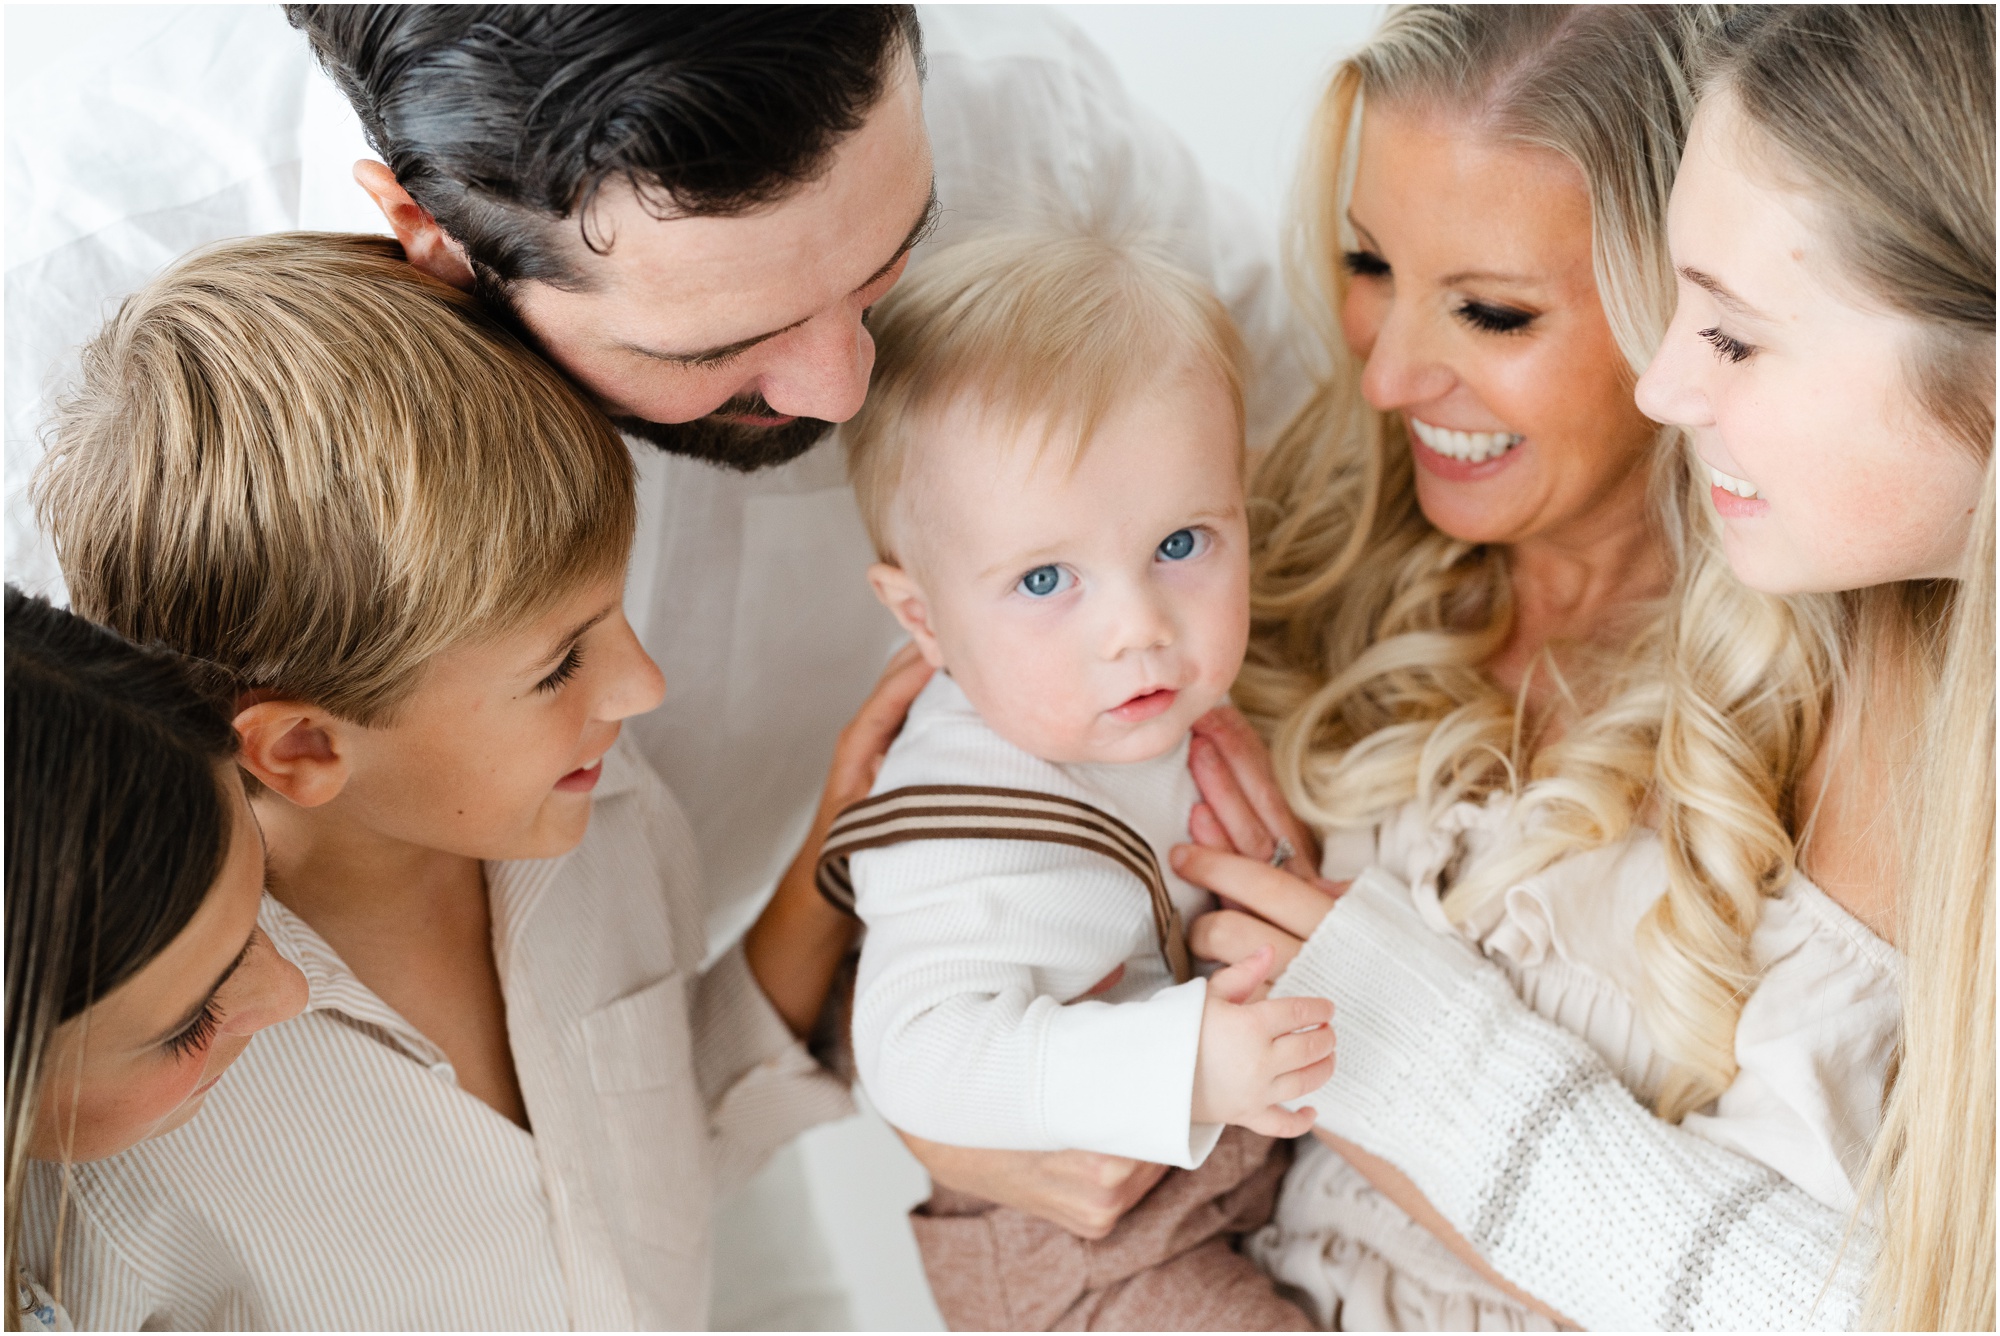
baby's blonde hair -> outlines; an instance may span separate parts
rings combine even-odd
[[[633,466],[618,433],[560,375],[492,320],[473,297],[417,271],[390,238],[299,233],[230,241],[191,256],[130,298],[84,351],[80,381],[61,401],[35,491],[38,519],[51,532],[76,609],[139,642],[159,641],[225,668],[240,686],[312,702],[362,725],[386,721],[439,650],[525,625],[587,579],[623,568],[635,523]]]
[[[876,308],[871,324],[878,354],[866,405],[844,430],[851,481],[877,554],[893,563],[906,536],[899,501],[923,433],[939,413],[967,395],[1009,428],[1043,427],[1049,443],[1067,445],[1071,462],[1081,457],[1095,429],[1122,398],[1145,389],[1159,374],[1186,360],[1214,374],[1230,396],[1242,435],[1242,339],[1225,308],[1208,286],[1146,245],[1072,230],[1000,232],[964,241],[930,256]]]

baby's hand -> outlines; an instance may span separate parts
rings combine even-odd
[[[1273,1137],[1291,1137],[1310,1131],[1316,1117],[1313,1109],[1285,1110],[1280,1104],[1320,1088],[1332,1074],[1335,1037],[1328,1024],[1333,1010],[1330,1000],[1302,997],[1243,1002],[1264,983],[1276,955],[1268,946],[1211,977],[1203,1013],[1194,1082],[1192,1120],[1197,1123],[1230,1123]]]

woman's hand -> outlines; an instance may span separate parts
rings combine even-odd
[[[1306,870],[1318,868],[1318,844],[1310,829],[1293,814],[1276,781],[1268,750],[1242,714],[1230,706],[1217,706],[1194,723],[1188,765],[1203,799],[1190,814],[1190,833],[1195,842],[1206,847],[1229,851],[1269,863],[1278,851],[1280,840],[1289,846],[1296,860],[1285,860],[1285,866]]]
[[[756,981],[794,1034],[804,1037],[813,1029],[842,956],[853,939],[856,922],[826,903],[814,884],[818,861],[828,830],[841,811],[868,795],[888,748],[901,729],[910,706],[933,672],[912,644],[894,654],[872,692],[840,736],[812,828],[770,902],[745,936],[745,956]]]
[[[1189,947],[1197,956],[1234,966],[1267,946],[1275,953],[1272,975],[1282,974],[1347,886],[1315,877],[1309,880],[1256,859],[1199,845],[1178,845],[1169,854],[1175,871],[1185,880],[1216,893],[1230,907],[1198,917],[1189,928]]]
[[[1086,1151],[1039,1152],[973,1149],[939,1144],[898,1131],[900,1137],[938,1185],[1007,1206],[1052,1223],[1081,1238],[1095,1240],[1105,1238],[1125,1214],[1159,1181],[1168,1166]]]

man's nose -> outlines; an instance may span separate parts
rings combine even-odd
[[[844,302],[785,335],[778,357],[760,379],[759,387],[771,407],[779,413],[834,422],[844,422],[858,412],[866,394],[874,357],[874,344],[861,320],[861,308]]]
[[[1387,412],[1428,403],[1450,392],[1456,375],[1437,356],[1423,318],[1394,303],[1378,329],[1364,368],[1361,385],[1364,398],[1376,411]]]

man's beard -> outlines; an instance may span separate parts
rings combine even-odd
[[[610,415],[618,430],[664,451],[714,464],[737,472],[752,473],[783,464],[801,456],[821,441],[834,424],[821,420],[800,417],[777,427],[729,421],[719,415],[758,417],[779,416],[758,392],[728,400],[707,416],[683,423],[661,423],[626,416]],[[484,265],[474,263],[474,293],[491,314],[545,361],[558,365],[521,316],[506,283]]]
[[[783,464],[801,456],[821,441],[834,424],[821,420],[801,417],[777,426],[764,426],[729,420],[723,414],[757,416],[774,415],[760,395],[727,402],[713,414],[684,423],[660,423],[624,416],[611,418],[619,430],[667,452],[700,460],[746,474]]]

